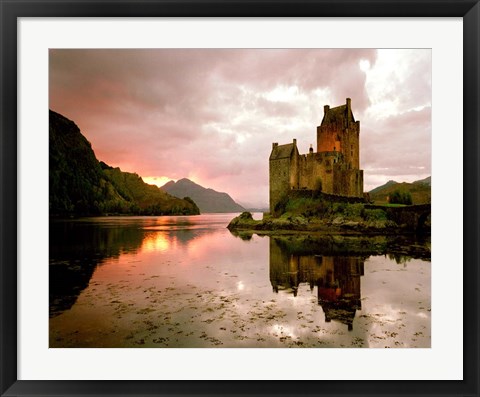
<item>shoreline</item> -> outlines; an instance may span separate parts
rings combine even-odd
[[[316,218],[308,218],[297,216],[280,217],[278,218],[268,217],[261,220],[255,220],[250,213],[244,212],[230,221],[227,227],[230,231],[250,232],[258,234],[270,235],[275,234],[307,234],[330,235],[375,236],[395,236],[399,235],[406,236],[430,236],[430,229],[419,231],[403,226],[403,227],[390,220],[375,221],[370,222],[351,220],[338,217],[332,221],[327,221]]]

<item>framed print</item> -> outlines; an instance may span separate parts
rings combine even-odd
[[[1,393],[6,396],[41,395],[299,394],[322,395],[478,395],[478,183],[479,1],[402,3],[388,1],[345,3],[323,1],[303,2],[71,2],[67,1],[18,3],[2,0],[1,259]]]

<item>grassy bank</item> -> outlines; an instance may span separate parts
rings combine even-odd
[[[249,212],[245,212],[231,221],[227,228],[231,230],[251,230],[267,232],[275,231],[318,232],[345,234],[358,234],[362,233],[381,234],[389,234],[415,232],[404,225],[399,225],[388,216],[388,207],[374,208],[366,208],[366,204],[358,203],[342,203],[329,201],[319,198],[291,198],[287,197],[278,203],[273,214],[265,214],[262,220],[254,220]]]

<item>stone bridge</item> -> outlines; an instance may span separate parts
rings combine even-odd
[[[416,232],[424,232],[429,231],[429,227],[427,227],[426,222],[431,213],[431,204],[423,204],[419,205],[413,205],[394,207],[374,205],[366,205],[365,208],[372,209],[381,209],[386,212],[388,218],[395,222],[400,226],[405,225],[409,229]]]

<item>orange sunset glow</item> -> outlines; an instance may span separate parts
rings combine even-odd
[[[148,177],[144,176],[142,178],[145,183],[158,186],[159,187],[161,187],[171,180],[170,178],[164,176],[156,177],[146,176]]]

